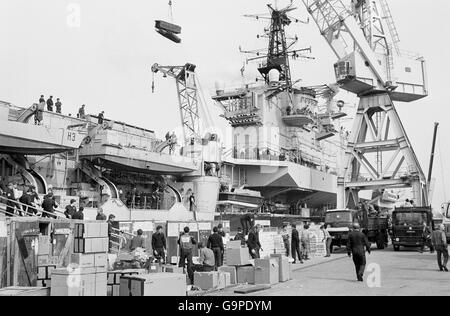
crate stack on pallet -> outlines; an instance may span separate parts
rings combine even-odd
[[[317,226],[315,227],[311,227],[310,230],[310,256],[313,257],[324,257],[326,254],[326,243],[324,240],[324,234]]]
[[[108,255],[108,227],[106,222],[85,222],[83,223],[76,223],[73,232],[73,252],[71,256],[71,263],[67,268],[53,269],[51,276],[51,296],[107,296],[107,277]]]

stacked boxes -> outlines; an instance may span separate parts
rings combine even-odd
[[[51,274],[52,270],[56,268],[56,265],[50,264],[49,261],[49,257],[52,252],[52,245],[50,242],[50,236],[38,236],[38,242],[37,251],[38,273],[37,282],[38,286],[46,287],[50,287],[51,281]]]
[[[105,222],[87,222],[83,223],[75,224],[74,235],[74,253],[107,253],[109,244],[108,235],[108,224]]]
[[[84,222],[75,224],[74,231],[73,253],[71,256],[71,263],[68,268],[54,269],[51,276],[52,283],[51,296],[107,296],[107,277],[108,255],[108,227],[106,222]]]
[[[279,267],[277,259],[255,259],[255,284],[259,285],[264,284],[270,285],[279,283]]]
[[[324,237],[324,233],[319,229],[310,228],[310,256],[313,257],[324,257],[326,254],[326,243],[327,242],[323,241]]]
[[[184,274],[166,273],[151,273],[153,274],[142,275],[124,276],[120,278],[120,296],[186,296],[186,277]]]
[[[121,277],[125,277],[136,276],[141,274],[145,274],[146,271],[142,269],[136,269],[134,270],[127,270],[115,271],[111,271],[107,273],[107,296],[120,296],[120,281]]]
[[[42,265],[38,266],[38,274],[37,281],[38,279],[37,285],[41,287],[51,287],[51,278],[52,272],[55,268],[56,270],[56,265]]]

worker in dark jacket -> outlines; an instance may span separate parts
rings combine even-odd
[[[137,236],[133,237],[132,242],[131,240],[130,250],[133,251],[137,249],[138,248],[144,248],[144,243],[143,232],[140,228],[137,232]]]
[[[42,213],[42,217],[55,218],[57,217],[52,215],[50,215],[55,213],[55,208],[59,207],[55,200],[53,193],[48,193],[44,198],[44,202],[43,200],[42,207],[44,212]]]
[[[165,236],[163,232],[163,227],[158,225],[156,233],[155,232],[152,236],[152,247],[155,258],[160,262],[165,263],[166,251],[167,247],[166,244],[166,240]]]
[[[363,277],[365,269],[366,263],[366,257],[365,252],[371,253],[371,245],[368,240],[366,235],[361,232],[359,224],[355,223],[353,226],[354,230],[349,233],[347,245],[347,252],[349,257],[353,256],[353,260],[355,267],[358,281],[363,282]]]
[[[57,113],[61,114],[62,112],[62,103],[59,98],[57,98],[57,102],[55,104],[56,109],[56,113]]]
[[[72,219],[77,220],[84,220],[84,215],[83,210],[84,212],[84,207],[80,206],[78,211],[72,216]]]
[[[103,111],[99,113],[98,118],[98,124],[101,125],[104,123],[104,114],[105,112]]]
[[[247,235],[249,232],[251,228],[252,230],[254,223],[254,214],[248,213],[239,218],[244,231],[244,235]]]
[[[47,101],[47,109],[49,112],[53,112],[53,104],[54,106],[53,100],[53,96],[50,96],[48,100]]]
[[[297,260],[297,256],[301,264],[303,264],[302,255],[302,253],[300,249],[300,238],[298,230],[297,231],[296,226],[297,225],[293,224],[290,226],[292,227],[291,238],[291,250],[292,256],[294,260],[294,264],[295,264]]]
[[[39,103],[45,103],[46,102],[45,99],[44,95],[41,95],[40,100],[39,98]]]
[[[218,234],[222,236],[223,238],[227,236],[226,235],[224,231],[223,230],[223,226],[224,225],[220,224],[216,227],[218,228]]]
[[[99,221],[107,221],[107,218],[103,211],[103,209],[99,208],[97,212],[96,220]]]
[[[245,239],[245,235],[244,235],[241,227],[238,227],[236,236],[234,237],[234,241],[240,240],[241,241],[241,245],[244,246],[245,246],[246,241]]]
[[[67,205],[65,209],[64,215],[65,215],[67,219],[72,219],[74,214],[77,212],[76,205],[76,201],[77,200],[73,199],[70,201],[70,205]]]
[[[223,238],[220,234],[218,228],[219,227],[214,227],[213,230],[213,234],[209,236],[207,243],[207,248],[211,249],[213,251],[215,259],[215,267],[217,268],[222,266],[223,264],[223,255],[224,251]]]
[[[6,216],[11,217],[15,215],[15,211],[16,203],[14,202],[16,199],[14,191],[14,184],[12,183],[8,183],[7,187],[4,193],[4,197],[5,196],[7,200],[6,205],[7,205],[6,212]]]
[[[249,233],[247,243],[251,257],[254,259],[259,259],[260,257],[260,251],[262,250],[261,245],[259,239],[259,232],[261,228],[259,224],[252,228]]]
[[[437,253],[437,259],[439,268],[441,272],[443,271],[448,272],[447,264],[449,260],[449,256],[447,238],[445,232],[445,227],[442,223],[438,229],[432,232],[431,237],[431,241]],[[442,262],[442,256],[444,260]]]
[[[186,259],[187,261],[187,272],[190,279],[193,280],[193,249],[197,242],[189,233],[190,231],[189,227],[185,227],[183,231],[184,231],[180,236],[178,240],[178,244],[180,247],[180,256],[179,267],[186,268]]]

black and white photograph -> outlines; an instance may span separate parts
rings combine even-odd
[[[450,296],[449,252],[450,230],[450,131],[447,81],[450,75],[450,1],[440,0],[89,0],[0,0],[0,297],[29,296],[68,297],[148,297],[168,299],[166,313],[276,312],[293,303],[292,297]]]

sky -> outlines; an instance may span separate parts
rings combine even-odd
[[[219,117],[220,111],[208,97],[214,92],[215,82],[221,82],[230,87],[238,86],[242,81],[240,73],[245,57],[239,51],[239,45],[244,49],[264,48],[267,44],[255,35],[263,33],[266,23],[243,17],[244,14],[266,13],[268,0],[223,1],[215,0],[173,0],[173,21],[182,26],[182,44],[175,44],[157,34],[154,29],[154,19],[169,20],[168,0],[38,0],[1,0],[0,5],[0,100],[26,107],[36,102],[41,94],[62,98],[64,113],[76,113],[80,104],[86,104],[88,113],[96,114],[104,109],[108,118],[155,130],[160,138],[180,124],[175,84],[172,79],[155,75],[155,94],[151,91],[152,75],[150,70],[153,63],[164,65],[182,65],[188,62],[197,64],[197,71],[205,97],[208,101],[206,106],[217,121],[213,124],[226,126]],[[450,45],[447,40],[450,29],[450,2],[446,0],[418,0],[390,0],[389,4],[400,36],[402,49],[419,52],[427,59],[430,96],[413,103],[396,105],[398,111],[424,171],[428,173],[428,167],[434,121],[440,123],[434,173],[436,180],[433,205],[437,207],[450,197],[450,163],[447,158],[450,153],[450,125],[445,121],[449,114],[447,77],[450,72]],[[299,35],[298,48],[311,47],[315,60],[298,60],[292,64],[293,77],[302,79],[302,84],[313,85],[334,82],[333,63],[337,60],[328,45],[320,35],[312,19],[309,24],[298,23],[291,26],[288,33]],[[308,17],[301,0],[294,0],[299,9],[292,14],[305,21]],[[255,65],[247,65],[246,78],[255,78]],[[280,6],[287,1],[279,0]]]

